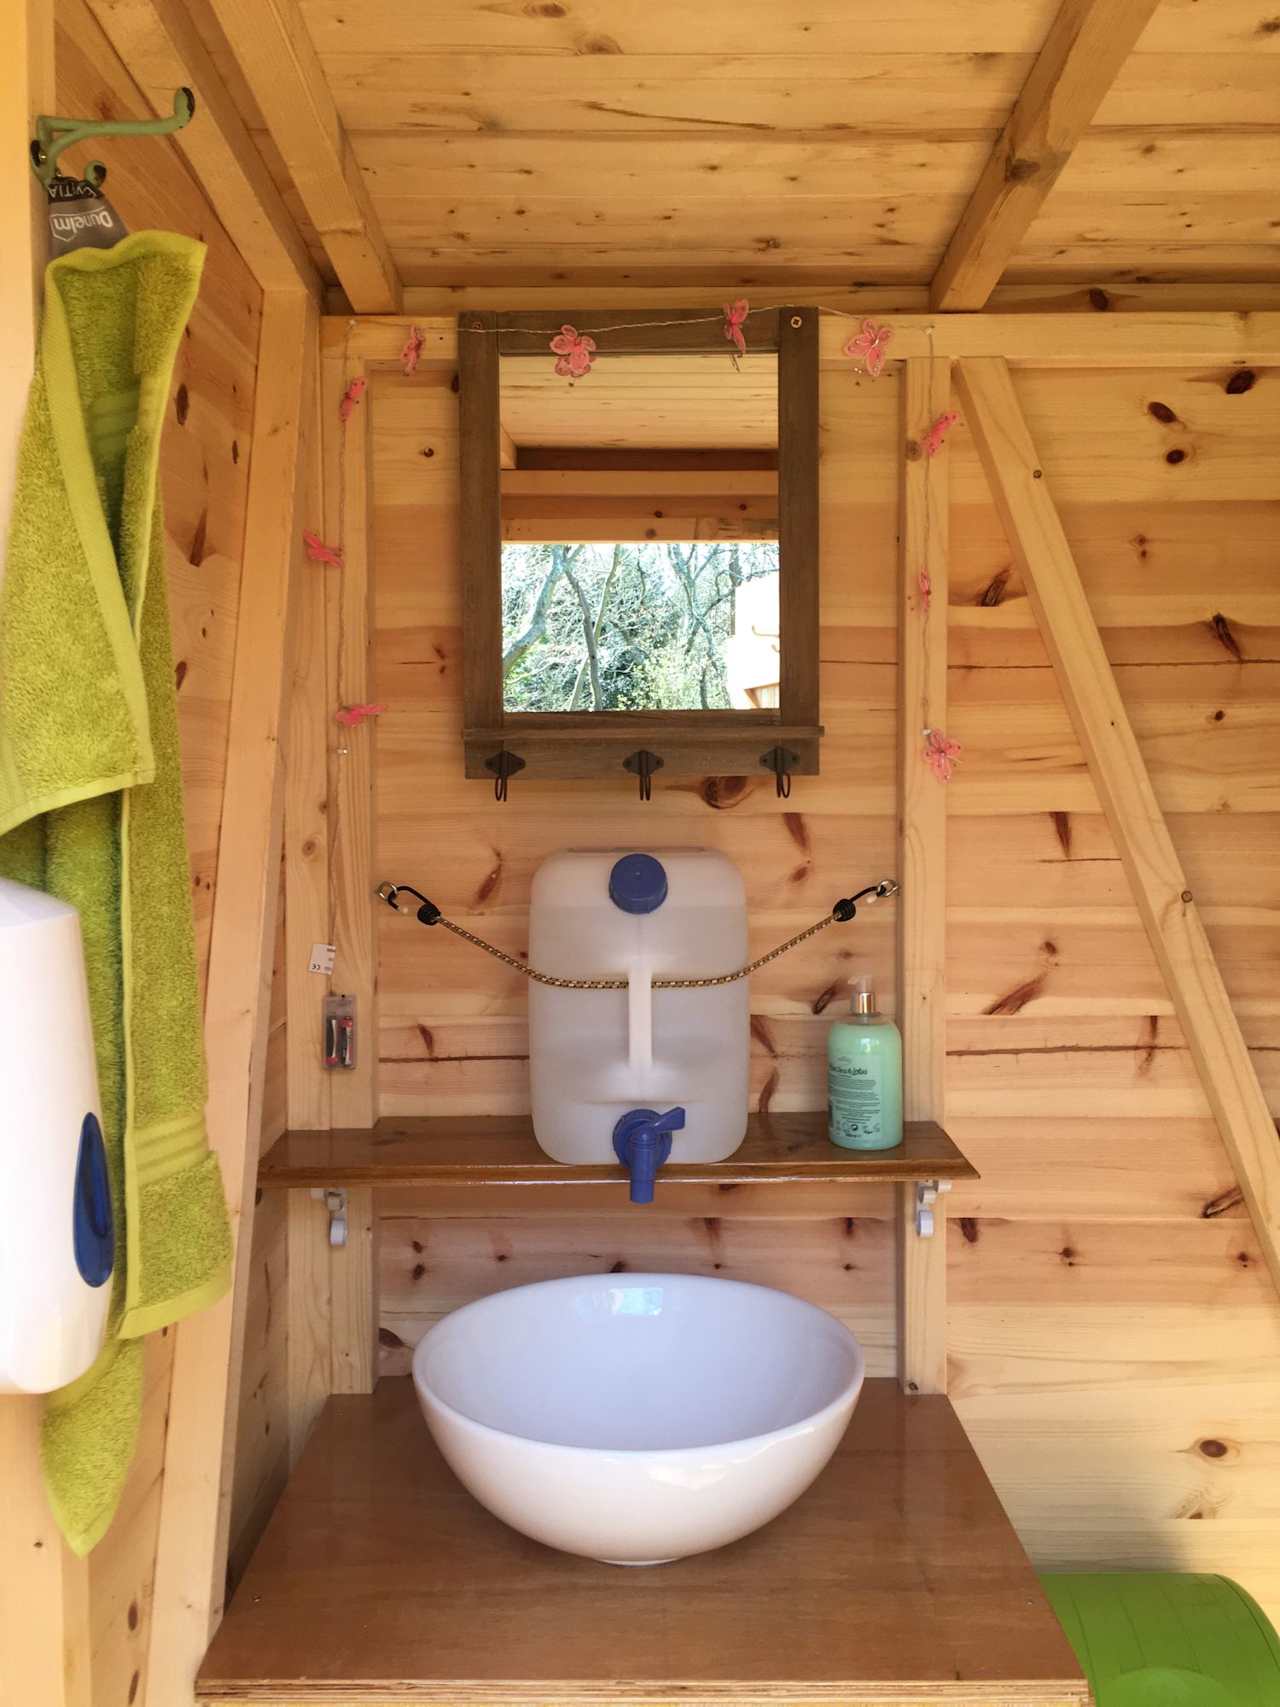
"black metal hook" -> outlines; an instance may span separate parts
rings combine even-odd
[[[857,903],[870,896],[876,899],[887,899],[897,894],[900,887],[896,879],[886,878],[866,887],[850,897],[837,900],[832,909],[832,917],[837,922],[848,922],[856,916]]]
[[[387,903],[394,910],[400,912],[399,897],[403,892],[411,895],[421,903],[416,913],[418,921],[426,925],[433,925],[438,922],[441,916],[441,910],[411,885],[382,882],[375,892],[376,896]]]
[[[775,773],[777,797],[785,799],[789,798],[791,793],[791,768],[797,762],[797,755],[782,746],[775,746],[761,755],[760,764]]]
[[[508,798],[508,785],[510,777],[525,768],[525,761],[518,755],[508,750],[504,747],[485,761],[485,767],[495,774],[494,796],[497,802],[505,802]]]
[[[623,767],[639,778],[639,796],[642,801],[650,801],[652,793],[652,777],[655,772],[663,767],[664,761],[659,755],[641,748],[623,760]]]

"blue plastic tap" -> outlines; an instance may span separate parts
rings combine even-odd
[[[677,1106],[661,1114],[654,1110],[638,1108],[630,1111],[617,1122],[613,1134],[613,1146],[619,1159],[628,1170],[630,1178],[630,1201],[639,1205],[653,1202],[655,1179],[658,1171],[671,1155],[673,1132],[683,1129],[686,1117],[685,1108]]]

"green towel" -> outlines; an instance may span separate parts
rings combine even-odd
[[[166,589],[164,534],[157,485],[161,433],[177,349],[198,289],[205,247],[179,235],[145,232],[106,250],[77,250],[48,265],[40,352],[24,425],[0,609],[0,873],[57,894],[80,910],[103,1113],[119,1237],[108,1345],[91,1372],[47,1402],[42,1457],[52,1508],[73,1549],[87,1553],[110,1524],[131,1458],[141,1404],[141,1336],[216,1300],[229,1283],[231,1243],[221,1178],[204,1131],[205,1076]]]

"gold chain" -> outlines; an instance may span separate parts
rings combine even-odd
[[[538,971],[442,915],[434,921],[460,938],[480,948],[504,964],[531,980],[550,987],[575,990],[624,990],[629,987],[627,978],[578,979],[553,976]],[[651,984],[653,990],[709,988],[726,985],[746,977],[825,929],[836,919],[833,912],[764,955],[737,970],[723,974],[702,977],[654,979]]]

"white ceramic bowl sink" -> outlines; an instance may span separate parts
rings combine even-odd
[[[863,1382],[864,1358],[855,1337],[823,1310],[773,1289],[714,1278],[631,1274],[575,1277],[502,1291],[456,1311],[427,1333],[415,1351],[412,1374],[428,1425],[451,1469],[482,1504],[511,1526],[547,1545],[610,1563],[651,1564],[705,1551],[738,1539],[774,1518],[805,1491],[828,1461],[845,1431]]]

